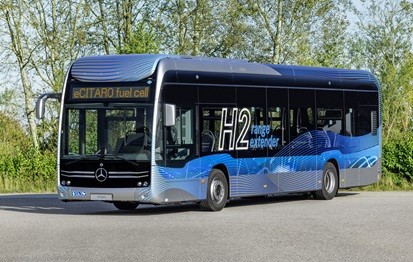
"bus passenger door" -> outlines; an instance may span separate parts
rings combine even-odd
[[[340,187],[344,187],[344,188],[358,185],[360,178],[360,170],[357,168],[352,168],[353,164],[357,162],[358,159],[356,155],[360,142],[356,132],[356,121],[358,106],[358,96],[357,92],[346,92],[345,95],[345,138],[346,144],[345,153],[346,151],[345,160],[345,166],[344,172],[340,181]]]
[[[230,197],[236,195],[237,189],[237,164],[236,151],[229,148],[234,126],[232,119],[233,109],[237,108],[236,103],[236,92],[234,87],[228,86],[222,86],[209,84],[207,85],[199,85],[198,88],[199,128],[198,136],[200,143],[197,145],[200,153],[201,175],[207,181],[210,172],[213,167],[220,168],[226,175],[228,179]],[[207,184],[202,184],[201,191],[201,197],[206,197],[206,192]],[[225,125],[221,125],[223,119],[228,123]]]
[[[268,149],[267,172],[268,172],[267,176],[271,182],[268,190],[272,193],[278,193],[282,190],[280,186],[280,178],[288,169],[286,169],[289,160],[288,156],[289,152],[286,146],[288,142],[288,128],[289,126],[287,121],[288,111],[288,89],[272,88],[267,88],[267,122],[270,128],[270,139],[274,142]]]
[[[230,150],[230,146],[234,125],[231,126],[231,123],[236,123],[232,119],[233,108],[237,108],[235,104],[226,105],[206,104],[198,104],[199,118],[199,137],[198,150],[200,153],[200,157],[201,172],[203,177],[207,178],[211,169],[216,165],[225,166],[229,180],[230,192],[235,195],[236,189],[236,178],[237,162],[236,153],[234,150]],[[221,125],[223,117],[227,123],[227,126]]]
[[[288,120],[288,125],[289,137],[287,149],[284,151],[284,155],[289,155],[283,158],[283,167],[280,171],[279,180],[280,192],[289,192],[310,191],[315,189],[317,185],[317,162],[317,158],[315,132],[316,128],[315,117],[315,92],[312,90],[296,89],[290,89],[288,99],[289,103]]]

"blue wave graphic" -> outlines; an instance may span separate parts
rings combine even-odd
[[[284,192],[295,192],[316,190],[321,188],[322,171],[325,164],[329,159],[336,159],[340,169],[372,168],[381,157],[379,141],[379,136],[367,135],[360,137],[351,137],[321,130],[315,130],[301,135],[277,153],[271,157],[249,158],[234,158],[226,153],[208,155],[188,162],[183,168],[158,167],[159,176],[165,181],[178,181],[207,179],[212,168],[219,164],[224,164],[228,170],[230,186],[232,196],[242,196],[260,194],[268,194]],[[183,186],[178,183],[175,186],[194,194],[200,190],[199,183]],[[201,188],[201,199],[206,189]],[[165,183],[164,191],[169,187]],[[197,188],[188,188],[193,186]]]

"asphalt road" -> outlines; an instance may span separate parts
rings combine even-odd
[[[84,202],[64,203],[57,200],[55,195],[0,195],[0,261],[324,261],[413,261],[413,192],[341,192],[335,199],[328,201],[306,199],[300,196],[275,197],[259,200],[233,200],[222,212],[202,212],[194,205],[170,206],[140,206],[137,210],[125,212],[116,210],[111,204],[96,202]]]

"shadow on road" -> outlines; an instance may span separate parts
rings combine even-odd
[[[55,194],[21,194],[17,195],[13,194],[11,195],[0,195],[0,213],[3,211],[8,211],[39,214],[60,215],[99,215],[122,216],[136,216],[159,215],[167,215],[172,213],[201,212],[197,204],[191,203],[155,206],[151,205],[140,205],[136,210],[126,211],[117,210],[111,203],[106,203],[97,201],[81,202],[63,202],[59,200]],[[231,200],[224,209],[229,209],[239,207],[257,205],[264,205],[282,203],[297,201],[315,201],[311,197],[300,194],[292,194],[288,195],[265,197],[255,197]],[[344,191],[338,193],[337,198],[353,196],[360,193]]]
[[[269,204],[282,203],[300,201],[319,201],[314,199],[311,195],[305,194],[297,194],[294,193],[290,194],[271,196],[265,196],[249,197],[233,200],[227,204],[226,208],[254,205],[262,205]],[[337,196],[338,198],[342,197],[353,196],[359,194],[358,192],[339,192]]]

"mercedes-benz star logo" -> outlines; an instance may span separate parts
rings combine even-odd
[[[104,182],[108,177],[108,173],[105,169],[101,167],[102,168],[98,168],[95,172],[95,176],[96,180],[98,180],[100,182]]]

